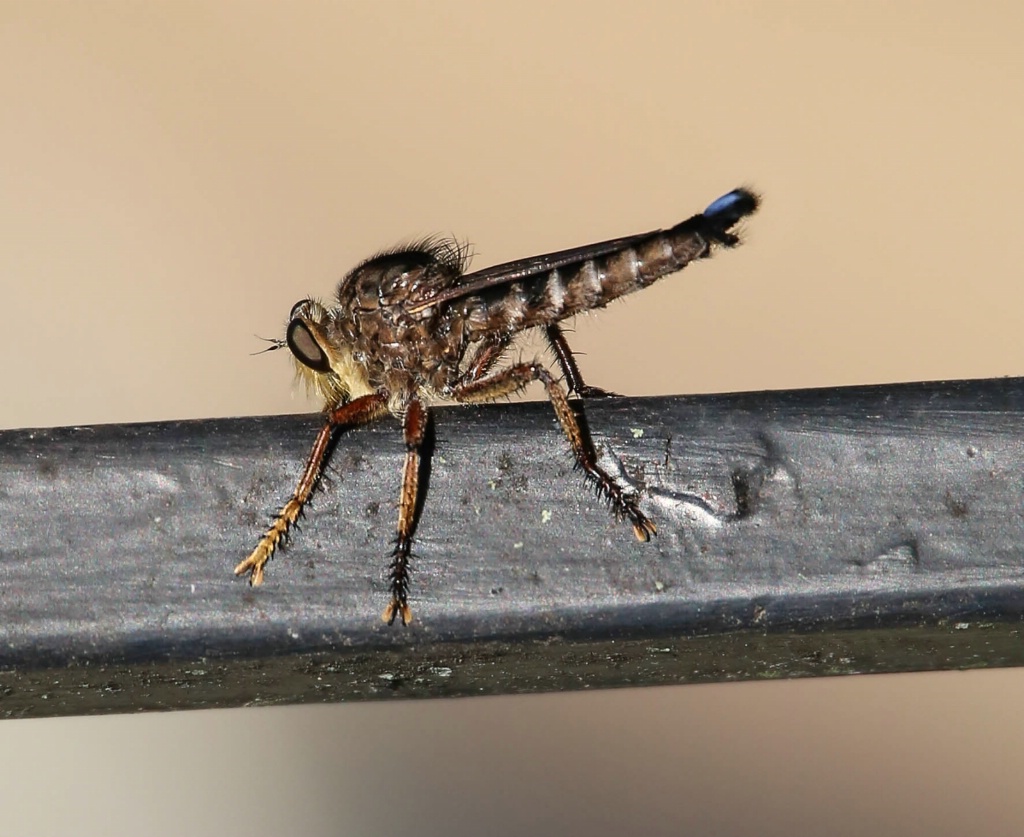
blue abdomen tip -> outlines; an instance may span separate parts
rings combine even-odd
[[[759,200],[755,194],[745,189],[736,189],[720,197],[714,201],[704,210],[703,215],[707,217],[722,216],[729,216],[736,220],[755,211],[758,206]]]

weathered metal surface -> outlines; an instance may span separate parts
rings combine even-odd
[[[405,449],[400,428],[389,420],[339,437],[325,484],[289,549],[269,565],[265,585],[253,589],[230,573],[294,485],[320,421],[315,415],[1,432],[0,448],[0,715],[9,717],[399,696],[435,696],[1024,663],[1020,630],[1024,604],[1024,380],[1008,379],[737,395],[588,401],[590,428],[608,469],[636,477],[659,536],[642,545],[586,491],[547,403],[455,408],[437,411],[432,469],[415,548],[412,626],[386,627],[378,617],[388,595],[385,576]]]

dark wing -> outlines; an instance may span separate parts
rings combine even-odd
[[[422,311],[432,306],[447,303],[500,286],[517,282],[572,265],[582,265],[663,239],[673,253],[670,258],[655,259],[659,264],[651,270],[649,265],[641,277],[634,266],[631,273],[616,278],[611,287],[602,287],[594,298],[580,300],[578,304],[562,311],[559,316],[605,304],[613,298],[645,286],[660,277],[680,270],[693,259],[706,258],[715,244],[733,248],[741,239],[731,230],[739,221],[757,210],[760,200],[757,194],[747,188],[738,188],[716,199],[703,212],[692,216],[669,230],[661,230],[615,239],[502,264],[469,274],[445,277],[448,283],[438,282],[423,285],[419,297],[406,309],[411,313]]]
[[[413,314],[432,306],[447,303],[479,292],[486,289],[514,282],[559,268],[618,252],[651,237],[656,231],[606,241],[528,258],[497,265],[461,276],[457,283],[445,288],[439,288],[433,295],[425,296],[408,310]]]

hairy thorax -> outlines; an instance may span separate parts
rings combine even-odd
[[[445,398],[457,381],[461,362],[469,343],[463,319],[449,305],[442,310],[433,306],[414,311],[410,311],[409,296],[422,292],[421,283],[433,279],[439,267],[436,262],[424,265],[406,253],[396,253],[393,260],[378,258],[364,268],[352,271],[338,289],[338,307],[331,327],[334,343],[349,348],[353,365],[361,367],[366,386],[372,391],[388,392],[397,407],[415,395],[431,401]]]

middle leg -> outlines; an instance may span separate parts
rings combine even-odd
[[[423,449],[430,418],[428,410],[418,398],[412,398],[406,411],[403,424],[406,448],[406,454],[399,505],[399,515],[395,545],[389,569],[391,600],[381,616],[389,626],[399,616],[404,626],[410,624],[413,615],[407,601],[412,540],[420,504],[420,476],[423,458]]]

